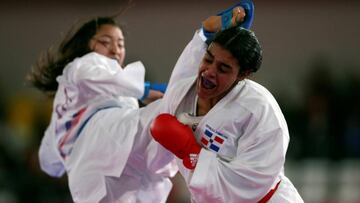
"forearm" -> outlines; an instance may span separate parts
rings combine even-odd
[[[204,41],[200,36],[198,30],[194,35],[192,39],[187,45],[183,51],[175,65],[170,78],[168,88],[169,89],[172,87],[175,82],[181,79],[189,77],[194,76],[196,75],[202,59],[205,53],[207,46]]]

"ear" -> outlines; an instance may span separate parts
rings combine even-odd
[[[92,39],[91,38],[88,44],[89,49],[92,51],[94,51],[96,43],[96,41]]]

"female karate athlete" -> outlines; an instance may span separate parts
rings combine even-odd
[[[87,178],[87,171],[75,178],[77,172],[88,167],[89,173],[98,172],[97,162],[106,162],[102,155],[108,153],[112,154],[118,153],[118,160],[109,160],[109,164],[113,164],[117,166],[105,171],[112,176],[119,176],[121,169],[126,162],[131,148],[138,120],[134,112],[133,118],[129,117],[127,122],[136,126],[131,129],[122,129],[130,135],[118,141],[121,145],[111,140],[112,138],[107,139],[106,135],[116,135],[121,132],[121,127],[115,130],[110,127],[104,131],[101,131],[101,124],[93,124],[92,116],[101,110],[116,107],[115,111],[122,110],[121,114],[125,116],[130,110],[139,108],[138,99],[143,98],[150,102],[162,97],[163,93],[153,89],[144,98],[145,89],[144,78],[145,70],[141,62],[132,63],[122,68],[125,56],[124,34],[113,18],[107,17],[98,17],[83,24],[76,33],[63,41],[56,53],[49,53],[40,59],[29,75],[30,80],[34,86],[50,95],[54,95],[53,110],[51,121],[44,135],[39,151],[39,157],[41,169],[51,176],[58,177],[62,176],[66,171],[69,178],[70,191],[75,202],[99,202],[105,195],[105,181],[100,172],[92,178]],[[159,185],[158,188],[152,187],[154,197],[166,199],[171,186],[168,179],[154,176],[143,181],[152,181],[153,185]],[[98,138],[102,141],[96,141],[96,145],[102,149],[102,153],[93,149],[90,156],[86,150],[90,150],[84,144],[84,149],[73,145],[81,133]],[[86,126],[90,123],[98,128],[88,133]],[[135,185],[128,184],[122,186],[134,190]],[[111,198],[112,193],[107,192],[107,197]],[[155,190],[160,190],[165,192],[161,194]],[[105,151],[109,149],[117,149],[114,151]],[[105,147],[106,143],[113,147]],[[117,122],[121,122],[121,119],[117,118]],[[78,184],[78,180],[83,182]],[[121,189],[119,185],[116,189]],[[110,168],[111,166],[103,164]],[[77,190],[82,187],[81,191]]]
[[[49,57],[49,63],[40,63],[31,76],[35,86],[45,91],[51,93],[56,90],[51,121],[42,140],[39,152],[40,163],[42,170],[52,176],[58,177],[67,172],[70,191],[74,202],[165,202],[172,186],[169,177],[174,176],[178,169],[171,153],[165,152],[165,156],[157,156],[158,152],[165,151],[148,134],[150,119],[155,117],[159,111],[158,102],[151,103],[148,107],[138,110],[136,100],[142,96],[144,92],[143,78],[144,70],[140,63],[131,64],[123,69],[119,66],[123,63],[124,51],[123,36],[120,28],[116,26],[106,18],[98,18],[87,23],[69,40],[62,44],[59,51],[60,57],[53,60]],[[231,23],[239,23],[245,14],[236,7],[228,11],[237,15],[230,17]],[[214,23],[221,24],[220,17],[216,17],[210,25]]]
[[[262,50],[256,37],[252,31],[238,27],[233,27],[219,32],[210,42],[208,47],[199,39],[194,39],[187,47],[179,59],[177,66],[182,67],[175,70],[174,75],[190,76],[181,80],[172,80],[171,85],[161,102],[161,113],[154,120],[151,125],[151,133],[155,140],[176,156],[179,169],[191,194],[192,202],[201,203],[253,203],[257,202],[286,203],[303,203],[302,199],[291,182],[284,174],[284,163],[289,140],[288,128],[284,117],[275,99],[265,87],[247,78],[259,69],[262,61]],[[197,71],[197,76],[192,76],[191,71],[187,67],[187,61],[195,61],[200,55],[204,56],[197,69],[193,69],[193,75]]]

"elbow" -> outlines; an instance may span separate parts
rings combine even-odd
[[[44,147],[40,147],[39,154],[38,153],[40,169],[47,174],[52,177],[61,177],[65,173],[65,169],[63,164],[61,160],[60,160],[55,156],[53,155],[52,157],[49,152],[50,151],[45,150]]]

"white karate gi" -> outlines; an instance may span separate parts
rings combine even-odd
[[[203,203],[221,202],[228,203],[255,203],[263,197],[281,181],[276,191],[269,202],[284,203],[297,203],[303,201],[295,188],[290,181],[284,174],[284,167],[285,157],[289,141],[289,137],[287,125],[279,106],[269,91],[259,84],[250,80],[246,79],[241,81],[201,119],[197,126],[193,126],[195,136],[198,142],[202,147],[195,170],[191,171],[184,167],[181,160],[177,159],[180,171],[186,182],[192,197],[192,202]],[[201,59],[207,47],[197,34],[196,34],[179,59],[171,79],[171,85],[162,101],[161,112],[170,113],[179,117],[183,113],[194,113],[196,94],[194,84],[198,66],[193,71],[187,62],[191,61],[196,64],[200,64]],[[187,78],[182,80],[178,78]]]
[[[116,61],[95,53],[91,53],[76,59],[65,68],[62,75],[58,77],[59,87],[54,100],[53,111],[51,121],[42,140],[39,152],[40,167],[51,176],[59,177],[67,172],[70,191],[74,202],[84,203],[89,202],[165,202],[172,186],[169,177],[174,176],[177,171],[176,165],[171,158],[153,161],[147,157],[158,145],[147,146],[151,139],[147,133],[142,133],[143,127],[150,122],[149,118],[155,117],[158,102],[152,103],[148,109],[139,110],[136,98],[140,98],[144,91],[144,66],[139,62],[133,63],[122,69]]]

